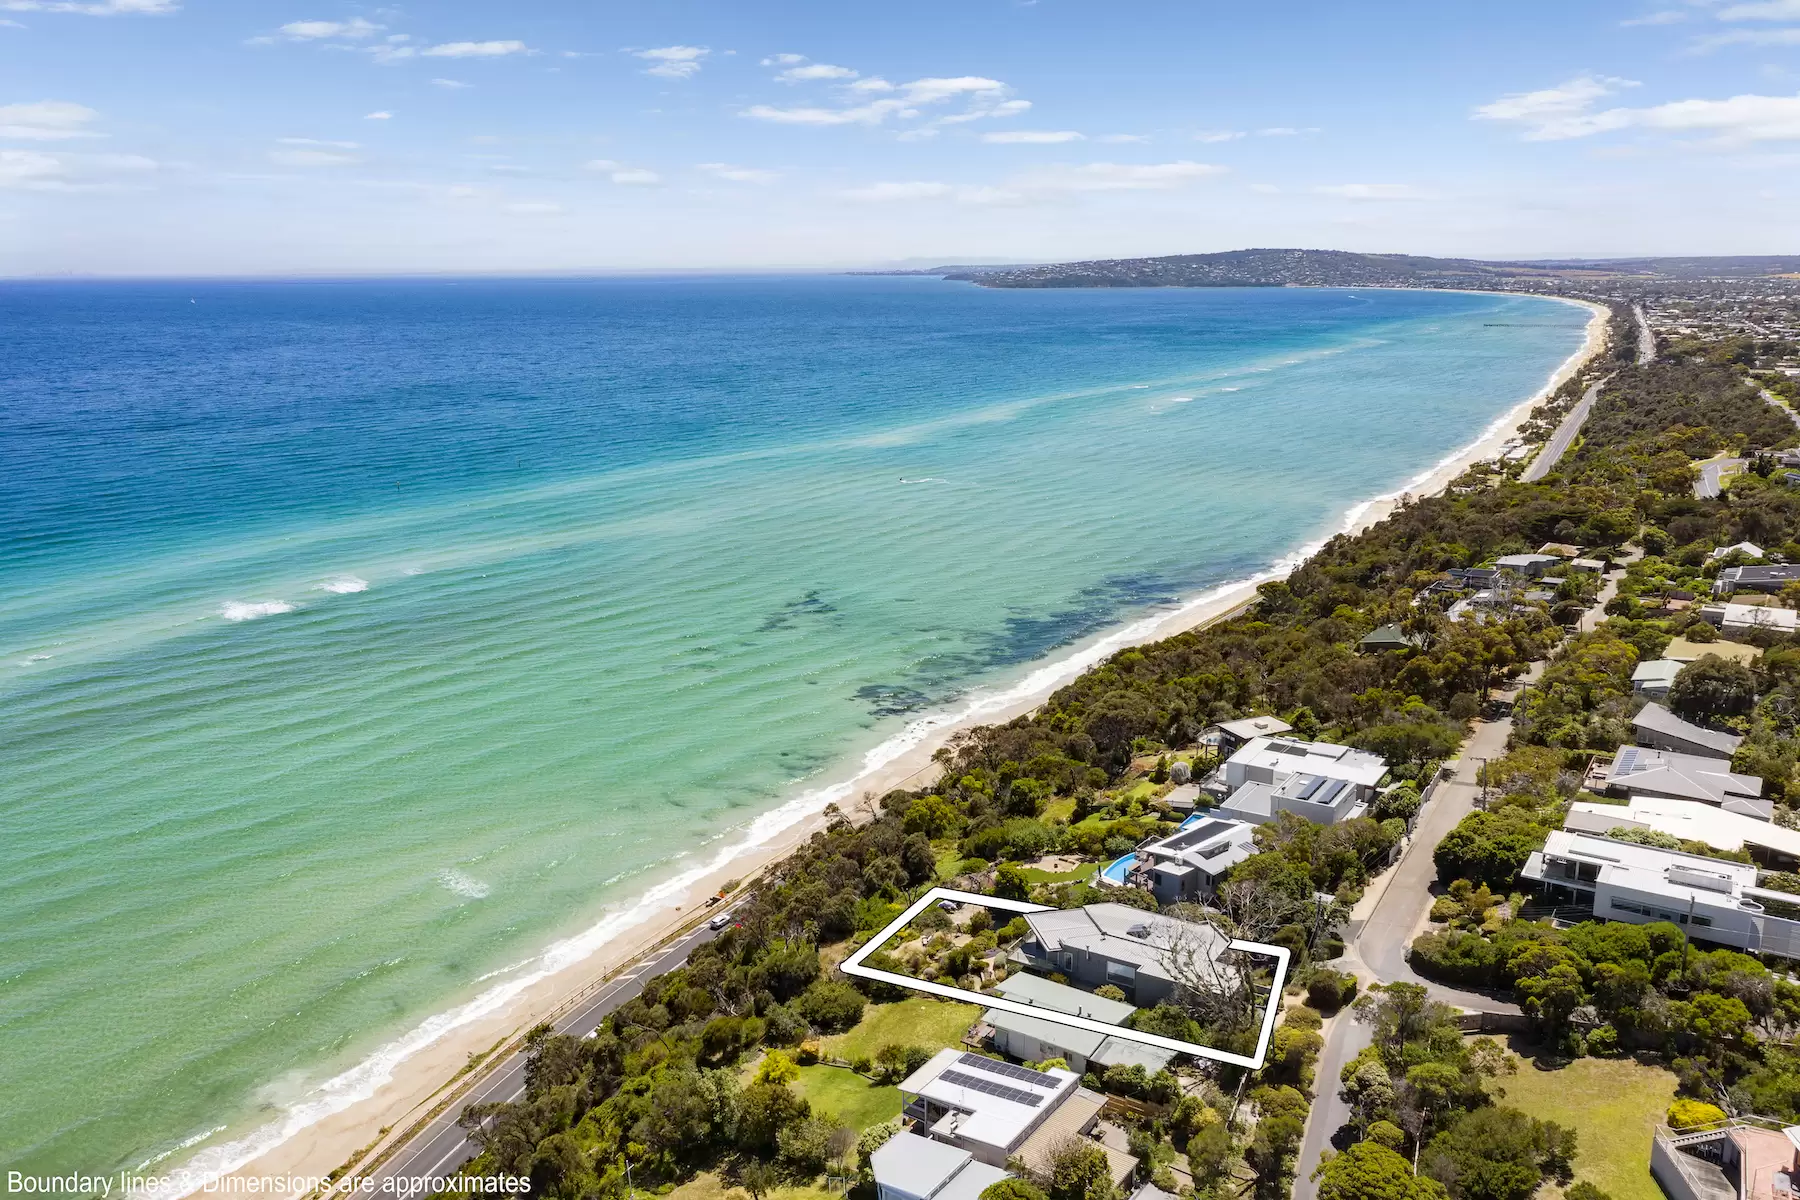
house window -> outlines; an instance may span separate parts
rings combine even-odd
[[[1134,984],[1137,971],[1134,965],[1108,961],[1105,974],[1108,981],[1129,984]]]
[[[1614,896],[1610,901],[1610,906],[1613,910],[1643,915],[1652,915],[1652,911],[1649,907],[1631,902]]]
[[[1713,923],[1710,917],[1695,915],[1691,920],[1693,925],[1698,926],[1711,926]]]

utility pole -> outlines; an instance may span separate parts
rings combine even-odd
[[[1690,899],[1688,909],[1688,920],[1684,922],[1682,931],[1684,940],[1682,967],[1684,978],[1687,972],[1689,963],[1689,952],[1691,941],[1690,929],[1695,905],[1695,896],[1690,891]]]

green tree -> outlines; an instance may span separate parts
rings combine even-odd
[[[1707,653],[1686,666],[1676,675],[1668,695],[1669,708],[1690,720],[1705,721],[1748,714],[1756,702],[1755,676],[1745,664]]]
[[[1434,1179],[1414,1175],[1409,1162],[1394,1150],[1372,1141],[1364,1141],[1323,1162],[1314,1172],[1318,1200],[1442,1200],[1447,1195],[1443,1185]]]
[[[963,815],[953,802],[940,795],[932,794],[916,799],[907,809],[901,824],[906,833],[922,833],[933,839],[951,836],[960,829],[963,823]]]
[[[995,895],[1000,898],[1024,901],[1029,899],[1031,888],[1031,882],[1021,869],[1011,864],[1005,864],[998,869],[994,891]]]
[[[1049,1200],[1117,1200],[1117,1190],[1113,1182],[1110,1161],[1098,1146],[1082,1141],[1071,1141],[1059,1149],[1052,1157],[1048,1193]]]
[[[1042,1190],[1028,1180],[1013,1176],[1009,1176],[987,1186],[980,1194],[979,1200],[1046,1200],[1046,1195]]]

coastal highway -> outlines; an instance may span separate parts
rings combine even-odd
[[[477,1152],[456,1121],[467,1104],[518,1099],[525,1087],[525,1054],[521,1051],[501,1059],[471,1088],[400,1143],[376,1167],[353,1174],[372,1179],[377,1192],[383,1190],[383,1180],[415,1180],[452,1173]],[[704,924],[674,942],[635,961],[551,1023],[558,1032],[582,1037],[594,1031],[612,1012],[641,993],[644,981],[679,966],[694,948],[717,937],[717,933]],[[415,1184],[397,1194],[429,1195],[434,1189]]]
[[[1641,305],[1634,305],[1632,310],[1638,326],[1639,334],[1636,361],[1638,365],[1646,365],[1654,361],[1656,354],[1656,341]]]
[[[1594,382],[1565,417],[1551,437],[1521,475],[1522,482],[1534,482],[1541,480],[1556,464],[1571,445],[1585,421],[1601,388],[1610,376]]]

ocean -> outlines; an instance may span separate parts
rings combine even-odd
[[[821,802],[818,785],[905,735],[908,723],[1010,685],[1098,633],[1264,568],[1336,529],[1356,504],[1403,486],[1528,396],[1581,344],[1586,310],[1528,297],[1351,289],[989,290],[927,278],[817,276],[315,282],[0,283],[0,1165],[30,1172],[112,1172],[209,1152],[217,1163],[273,1141],[358,1090],[480,998],[577,957],[618,929],[645,891]]]

